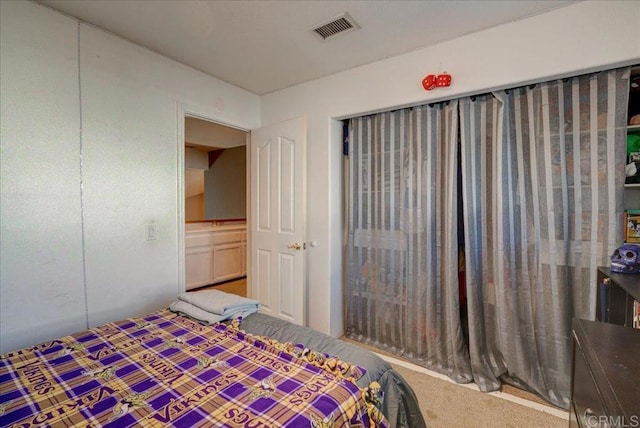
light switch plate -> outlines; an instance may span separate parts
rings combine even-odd
[[[146,236],[146,240],[149,241],[153,241],[157,240],[157,229],[155,224],[146,224],[145,226]]]

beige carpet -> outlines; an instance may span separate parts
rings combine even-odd
[[[471,427],[484,428],[566,428],[568,424],[568,414],[563,418],[491,395],[426,374],[421,371],[415,371],[396,364],[390,363],[404,378],[412,387],[418,398],[421,410],[429,428],[462,428]],[[534,406],[542,404],[551,408],[553,407],[541,399],[529,393],[513,387],[505,387],[503,391],[511,393],[519,398],[530,400]],[[341,339],[375,352],[399,359],[378,349],[342,337]]]
[[[443,380],[399,366],[392,364],[412,387],[418,397],[420,406],[428,427],[434,428],[473,427],[497,428],[502,427],[522,428],[526,427],[537,428],[566,428],[568,424],[568,417],[564,419],[515,403],[477,391]]]

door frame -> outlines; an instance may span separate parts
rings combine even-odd
[[[177,295],[186,291],[185,243],[185,142],[185,119],[188,117],[196,118],[228,127],[237,129],[247,133],[246,146],[249,149],[250,130],[232,123],[222,120],[210,109],[202,108],[178,102],[176,104],[177,126],[177,144],[176,148],[177,152],[177,192],[178,196],[177,207],[177,258],[178,262],[177,271]],[[249,225],[250,219],[250,163],[249,150],[247,151],[246,167],[247,183],[247,204],[246,213],[247,225]],[[249,272],[247,269],[247,290],[249,290],[250,280]],[[248,268],[250,261],[248,251],[246,251],[246,262]],[[247,230],[247,240],[251,239]]]

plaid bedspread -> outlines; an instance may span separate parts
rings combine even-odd
[[[229,325],[203,326],[189,319],[165,310],[142,317],[109,324],[29,348],[2,355],[0,359],[0,426],[109,426],[118,427],[135,426],[294,427],[387,426],[386,421],[365,398],[372,392],[359,389],[352,380],[358,375],[358,367],[299,347],[249,335]]]

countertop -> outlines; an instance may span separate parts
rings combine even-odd
[[[235,230],[239,229],[246,230],[247,224],[233,224],[217,225],[201,223],[192,223],[190,224],[186,224],[185,229],[185,233],[208,232],[230,230]]]

